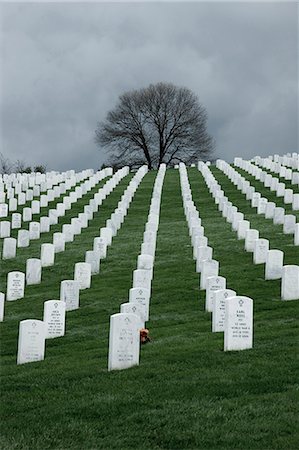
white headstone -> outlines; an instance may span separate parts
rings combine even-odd
[[[0,238],[3,238],[10,237],[11,225],[10,221],[1,221],[0,224]]]
[[[4,203],[1,203],[0,206],[0,218],[4,218],[8,216],[8,204]]]
[[[65,242],[73,242],[74,238],[74,234],[73,225],[71,224],[63,224],[62,229],[62,233],[63,233],[65,238]]]
[[[203,261],[212,260],[212,256],[213,250],[211,247],[207,247],[203,246],[205,247],[197,247],[197,251],[196,268],[196,272],[200,273],[202,270],[202,265]]]
[[[30,240],[35,240],[40,239],[40,223],[38,222],[31,222],[29,225],[29,232]]]
[[[4,319],[4,309],[5,297],[4,293],[0,292],[0,321],[1,323]]]
[[[17,358],[17,364],[22,364],[30,362],[40,361],[44,359],[45,347],[45,325],[43,321],[38,320],[34,320],[28,319],[20,322],[19,327],[18,351]]]
[[[236,296],[236,292],[232,290],[228,289],[224,289],[220,290],[217,290],[214,295],[213,309],[212,314],[212,332],[224,332],[225,320],[225,303],[228,298]]]
[[[265,273],[265,279],[268,280],[279,279],[282,277],[282,273],[283,263],[284,254],[282,251],[273,249],[275,250],[269,250],[266,256]]]
[[[149,289],[138,287],[134,288],[131,288],[129,292],[129,302],[138,303],[143,308],[144,312],[144,320],[145,322],[149,320],[149,309],[150,297],[150,293]]]
[[[284,218],[285,212],[284,208],[280,207],[275,207],[274,212],[273,223],[276,224],[283,224],[284,222]]]
[[[61,282],[60,293],[60,300],[65,302],[66,306],[66,311],[68,311],[75,310],[79,308],[79,303],[80,287],[79,282],[72,280],[65,280]]]
[[[299,300],[299,265],[287,265],[282,268],[282,271],[281,296],[282,300]]]
[[[50,222],[49,217],[45,216],[44,217],[40,217],[40,231],[41,233],[45,233],[50,231]]]
[[[30,243],[29,231],[27,230],[19,230],[18,232],[17,243],[17,247],[20,248],[28,247]]]
[[[103,237],[95,237],[93,243],[93,250],[98,253],[101,259],[102,259],[106,258],[107,254],[107,242],[105,238]]]
[[[15,271],[13,272],[9,272],[7,276],[7,291],[6,300],[8,301],[12,301],[23,298],[24,297],[25,281],[25,274],[21,272]]]
[[[213,310],[213,305],[215,296],[215,292],[219,291],[217,290],[222,290],[226,288],[226,280],[224,277],[220,276],[212,276],[207,278],[206,296],[205,309],[207,311],[212,312]]]
[[[254,245],[253,258],[254,264],[264,264],[266,261],[267,254],[269,250],[269,241],[266,239],[259,239],[255,240]]]
[[[47,267],[52,266],[54,265],[55,257],[55,248],[54,244],[46,243],[41,245],[41,263],[42,267]]]
[[[296,222],[296,216],[294,215],[289,215],[289,214],[284,216],[283,231],[284,234],[294,234],[295,230]]]
[[[137,315],[133,314],[118,313],[120,314],[115,314],[110,317],[109,351],[108,364],[108,371],[125,369],[139,364],[140,339],[139,324],[140,320]]]
[[[200,289],[203,290],[207,288],[207,280],[209,277],[218,276],[219,268],[219,262],[215,260],[204,260],[202,263],[202,268],[200,278]]]
[[[65,332],[65,320],[66,304],[64,301],[52,300],[44,302],[44,311],[43,320],[45,324],[45,337],[46,339],[64,336]]]
[[[91,266],[89,263],[81,262],[80,262],[75,264],[74,276],[74,280],[79,282],[79,286],[81,290],[90,288],[91,284]]]
[[[259,231],[254,229],[250,229],[246,231],[245,240],[245,250],[248,252],[253,252],[254,250],[255,240],[259,239]]]
[[[53,234],[53,244],[55,249],[55,253],[57,253],[65,251],[65,238],[63,233],[58,232]]]
[[[98,252],[94,251],[86,251],[85,256],[85,262],[90,264],[91,268],[91,273],[92,275],[97,274],[100,272],[100,256]]]
[[[29,285],[41,284],[41,279],[42,267],[41,260],[36,258],[28,258],[26,262],[26,284]]]
[[[145,324],[143,323],[145,322],[144,315],[144,310],[143,306],[135,302],[136,303],[130,302],[126,303],[124,303],[120,305],[120,312],[122,313],[129,314],[131,313],[137,315],[139,319],[139,323],[138,328],[139,330],[143,328],[144,328]]]
[[[239,240],[245,239],[246,235],[246,231],[250,229],[250,222],[246,220],[242,220],[238,222],[237,231],[237,236]]]
[[[142,269],[138,269],[133,271],[133,287],[136,288],[140,287],[141,288],[145,288],[151,290],[151,275],[150,271]]]
[[[253,301],[251,298],[242,296],[235,296],[227,299],[225,303],[226,308],[225,317],[224,342],[224,350],[226,351],[250,349],[253,345]]]
[[[32,211],[30,207],[27,207],[23,208],[23,213],[22,211],[23,217],[23,222],[28,222],[32,220]]]
[[[22,215],[19,213],[13,213],[12,215],[12,219],[11,228],[13,229],[17,229],[21,228],[22,222]]]
[[[17,240],[14,238],[4,238],[3,243],[2,254],[2,258],[3,260],[15,258],[16,256],[16,252]]]
[[[112,230],[108,227],[102,227],[100,230],[100,237],[106,238],[105,239],[106,241],[108,246],[111,245],[112,241]]]

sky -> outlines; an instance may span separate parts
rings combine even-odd
[[[208,131],[216,140],[215,156],[231,162],[236,155],[248,159],[256,155],[266,156],[298,151],[298,2],[122,2],[59,3],[1,2],[0,10],[0,152],[14,161],[18,159],[29,165],[45,164],[48,170],[99,168],[106,158],[105,152],[96,145],[94,139],[97,125],[117,103],[119,95],[129,90],[141,88],[160,81],[169,82],[192,89],[208,112]]]

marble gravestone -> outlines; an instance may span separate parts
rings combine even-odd
[[[246,238],[246,231],[250,229],[250,222],[246,220],[242,220],[238,222],[237,230],[237,234],[238,240],[242,240]]]
[[[147,270],[150,271],[151,275],[151,280],[153,277],[153,269],[154,261],[153,256],[144,254],[140,254],[139,256],[138,254],[137,265],[137,269]]]
[[[204,260],[202,263],[202,268],[200,276],[200,289],[204,291],[207,287],[207,281],[208,277],[218,276],[219,268],[219,262],[215,260]]]
[[[82,290],[90,288],[91,284],[91,265],[88,263],[82,262],[80,262],[75,264],[74,276],[74,280],[79,282],[80,291],[81,290]]]
[[[124,313],[127,314],[131,313],[137,315],[139,319],[139,323],[138,328],[140,330],[145,327],[144,310],[143,306],[135,302],[136,303],[130,302],[126,303],[124,303],[120,305],[120,313]]]
[[[209,247],[203,246],[205,247],[197,247],[196,269],[196,272],[200,273],[202,271],[202,267],[203,261],[213,260],[212,259],[213,250],[212,247],[207,246]]]
[[[63,233],[57,232],[53,234],[53,244],[55,249],[55,253],[65,252],[65,237]]]
[[[71,224],[63,224],[62,228],[62,232],[64,236],[65,242],[73,242],[74,240],[74,234],[73,225]]]
[[[44,303],[44,309],[43,320],[45,324],[45,337],[46,339],[59,337],[64,336],[65,332],[65,323],[66,303],[63,301],[53,300],[49,300]]]
[[[283,233],[286,234],[294,234],[295,230],[296,222],[296,216],[294,215],[288,214],[284,216],[283,229]]]
[[[12,216],[11,228],[14,229],[20,229],[22,224],[22,215],[19,213],[13,213]]]
[[[135,288],[137,287],[149,289],[150,292],[151,288],[151,275],[150,271],[142,269],[138,269],[133,271],[133,287]]]
[[[45,216],[41,217],[40,218],[40,232],[42,233],[49,232],[50,230],[50,222],[49,217]]]
[[[279,250],[274,249],[268,251],[266,256],[265,271],[265,280],[272,280],[279,279],[282,277],[282,273],[284,254],[283,252]]]
[[[24,209],[23,207],[22,216],[23,222],[30,222],[32,219],[32,211],[30,207],[25,207]]]
[[[99,254],[100,259],[105,259],[107,255],[107,242],[105,238],[103,237],[95,237],[93,243],[93,250]]]
[[[246,231],[245,240],[245,250],[248,252],[253,252],[254,250],[255,240],[259,239],[259,231],[255,229],[250,229]]]
[[[267,254],[269,250],[269,240],[265,239],[256,239],[254,243],[253,260],[254,264],[264,264],[266,261]]]
[[[26,260],[26,285],[32,285],[39,284],[41,283],[42,265],[41,260],[36,258],[30,258]]]
[[[45,349],[45,325],[44,321],[28,319],[20,322],[19,327],[18,349],[17,358],[17,365],[32,362],[40,361],[44,359]]]
[[[49,243],[46,243],[41,245],[41,263],[42,267],[47,267],[52,266],[54,265],[55,257],[55,247],[54,245]]]
[[[5,238],[10,237],[11,225],[10,221],[1,221],[0,224],[0,238]]]
[[[252,348],[253,344],[253,301],[251,298],[242,296],[237,296],[233,297],[229,297],[225,303],[225,315],[224,338],[224,351],[243,350]]]
[[[145,288],[137,287],[135,288],[131,288],[129,292],[129,302],[137,303],[143,307],[144,311],[144,320],[145,322],[149,320],[149,312],[150,294],[150,290]]]
[[[282,300],[299,300],[299,265],[287,265],[282,267],[281,295]]]
[[[226,288],[226,280],[224,277],[220,276],[212,276],[207,278],[206,299],[205,306],[205,310],[209,312],[213,312],[213,304],[214,302],[215,294],[218,290],[222,290]]]
[[[20,230],[18,231],[17,240],[17,247],[20,248],[24,248],[29,246],[30,242],[29,231],[27,230]]]
[[[4,318],[4,309],[5,297],[4,293],[0,292],[0,322],[3,322]]]
[[[12,301],[20,299],[24,297],[25,281],[25,274],[21,272],[15,271],[13,272],[9,272],[7,276],[7,291],[6,300],[8,301]]]
[[[236,296],[236,292],[230,289],[222,289],[215,292],[214,297],[212,316],[212,332],[224,332],[225,318],[225,303],[228,298]]]
[[[93,251],[86,251],[85,254],[85,262],[90,264],[91,268],[91,275],[94,275],[99,273],[100,271],[100,256],[98,252],[91,250]]]
[[[125,369],[139,364],[140,340],[140,335],[139,328],[140,320],[138,316],[134,314],[119,313],[111,316],[110,319],[109,347],[108,364],[108,371]]]
[[[4,203],[1,203],[0,206],[0,218],[4,218],[8,216],[8,204]]]
[[[17,240],[14,238],[9,238],[4,238],[3,242],[2,257],[3,260],[12,259],[16,257]]]
[[[66,311],[68,311],[75,310],[79,308],[79,304],[80,286],[78,281],[70,280],[65,280],[61,282],[60,289],[60,300],[65,302],[66,307]]]
[[[40,239],[40,223],[38,222],[30,222],[29,227],[29,232],[30,240],[35,240]]]

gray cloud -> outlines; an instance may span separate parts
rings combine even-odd
[[[96,125],[114,105],[122,92],[160,81],[168,81],[189,87],[198,95],[209,113],[209,129],[217,141],[217,156],[229,160],[236,156],[251,157],[257,154],[265,155],[298,150],[298,111],[297,60],[298,50],[297,3],[206,3],[45,3],[1,4],[1,37],[2,41],[1,68],[1,151],[13,159],[22,159],[30,164],[45,163],[49,169],[63,170],[70,168],[99,167],[105,158],[93,142]]]

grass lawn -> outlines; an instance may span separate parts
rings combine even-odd
[[[167,170],[163,188],[148,328],[153,342],[141,348],[140,366],[121,371],[107,372],[109,316],[119,311],[119,305],[127,300],[148,214],[153,185],[157,171],[149,172],[140,184],[123,225],[108,251],[108,257],[101,264],[101,273],[92,277],[92,287],[80,294],[80,309],[67,313],[66,336],[47,341],[45,361],[17,366],[16,357],[19,321],[28,318],[42,319],[43,302],[58,297],[61,279],[73,278],[74,263],[84,260],[85,251],[92,248],[93,239],[115,208],[132,175],[125,177],[105,202],[90,224],[74,242],[66,244],[66,251],[56,255],[55,266],[43,269],[42,284],[26,287],[24,299],[6,303],[6,319],[1,325],[1,449],[206,449],[298,449],[298,424],[295,417],[298,412],[297,376],[298,362],[298,327],[296,321],[297,301],[284,302],[280,300],[280,281],[264,281],[264,266],[252,264],[252,255],[244,252],[244,241],[240,241],[218,211],[200,173],[195,169],[187,169],[193,197],[201,216],[206,235],[220,264],[220,275],[227,277],[227,287],[254,299],[254,349],[238,352],[223,352],[223,333],[211,333],[211,314],[204,311],[204,291],[199,291],[199,279],[192,256],[192,249],[182,205],[178,170]],[[223,173],[211,166],[214,174],[231,200],[270,243],[270,247],[285,251],[285,264],[299,264],[299,248],[292,245],[292,237],[283,235],[282,228],[255,214],[255,210]],[[7,271],[24,270],[26,258],[39,256],[41,242],[52,242],[51,232],[60,230],[59,225],[26,249],[18,249],[17,259],[1,262],[1,290],[5,291]],[[76,214],[82,211],[86,200],[78,200]],[[261,187],[260,191],[268,198],[268,189]]]

